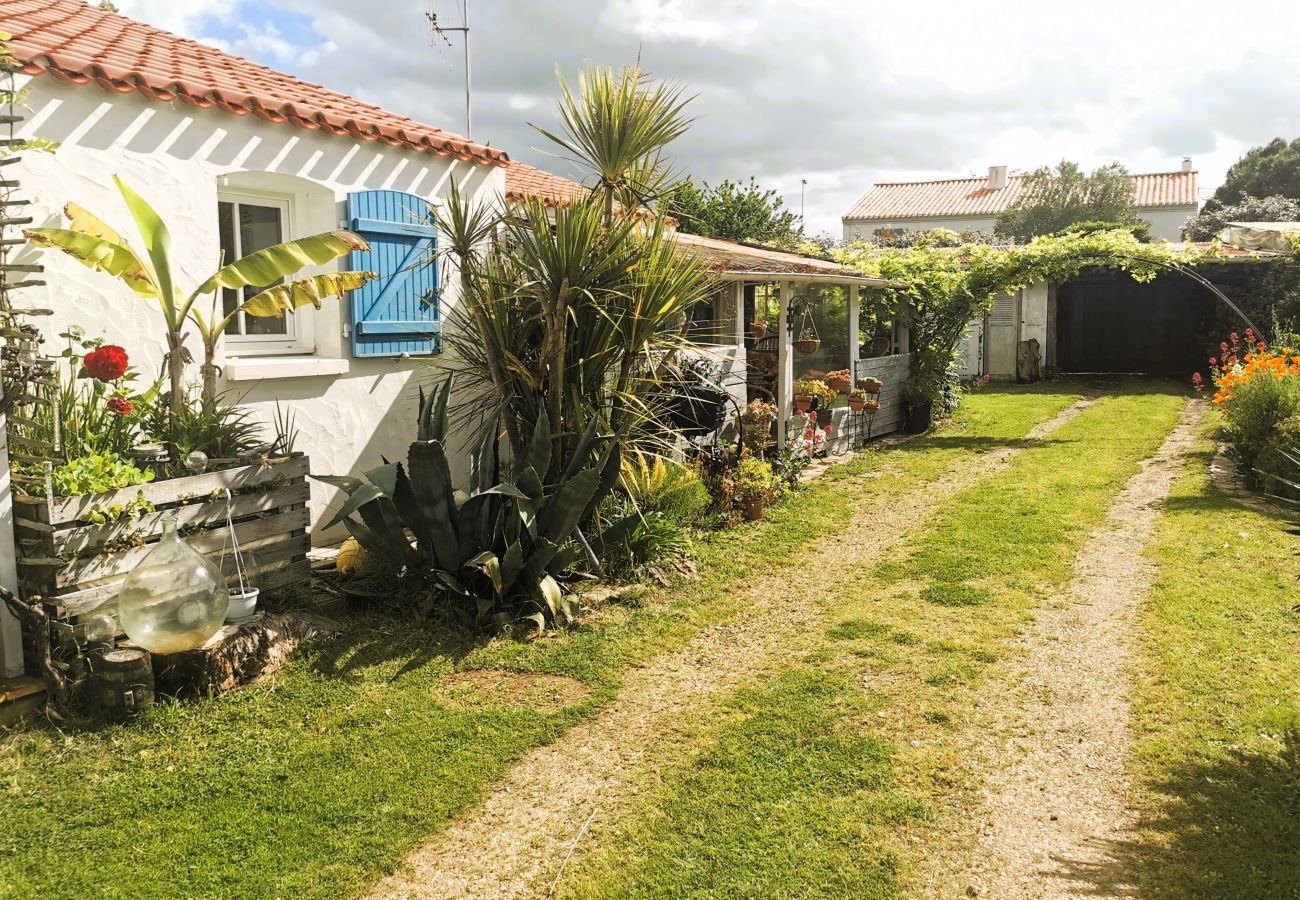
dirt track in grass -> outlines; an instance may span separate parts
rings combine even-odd
[[[994,704],[993,726],[976,752],[987,772],[982,806],[971,823],[980,830],[971,852],[934,861],[924,895],[932,897],[975,896],[998,898],[1129,897],[1136,892],[1121,860],[1112,859],[1112,850],[1132,838],[1135,805],[1129,771],[1132,737],[1129,724],[1130,633],[1136,608],[1152,584],[1155,566],[1144,553],[1170,490],[1196,441],[1196,426],[1204,412],[1204,402],[1195,399],[1187,404],[1175,429],[1111,504],[1107,522],[1090,535],[1076,561],[1074,580],[1059,601],[1036,612],[1036,624],[1022,640],[1023,651],[1005,681],[1008,693]]]
[[[571,729],[556,742],[527,754],[482,802],[435,839],[412,853],[398,872],[374,885],[370,897],[524,897],[544,895],[585,825],[654,780],[711,723],[710,711],[739,687],[775,670],[824,627],[825,594],[835,589],[841,566],[857,561],[861,538],[869,537],[876,557],[883,558],[910,538],[951,497],[1003,469],[1027,444],[1043,439],[1091,406],[1096,398],[1085,398],[1033,429],[1016,445],[964,458],[939,479],[919,486],[903,504],[892,498],[866,502],[849,523],[814,551],[819,564],[798,582],[785,573],[744,584],[746,612],[729,623],[708,628],[679,651],[666,654],[627,674],[617,697],[594,718]]]

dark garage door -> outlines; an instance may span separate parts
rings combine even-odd
[[[1137,283],[1125,274],[1108,274],[1080,278],[1058,288],[1056,313],[1057,365],[1064,372],[1141,372],[1186,378],[1191,372],[1204,367],[1204,345],[1213,323],[1215,298],[1198,285],[1179,275],[1164,275],[1149,283]]]

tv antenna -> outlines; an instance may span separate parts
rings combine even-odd
[[[435,0],[427,0],[425,14],[429,29],[429,44],[434,47],[440,40],[451,48],[451,40],[447,35],[454,32],[461,33],[464,51],[465,83],[465,114],[466,122],[465,137],[470,138],[472,134],[471,91],[471,62],[468,9],[470,0],[460,0],[462,19],[462,25],[458,27],[440,25],[435,7]]]

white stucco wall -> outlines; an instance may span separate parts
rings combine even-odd
[[[174,276],[181,287],[191,289],[218,266],[217,195],[223,181],[291,197],[293,238],[341,227],[348,191],[389,188],[435,200],[445,194],[453,177],[470,195],[502,196],[505,170],[311,131],[287,124],[273,124],[257,118],[149,100],[137,94],[113,94],[94,85],[70,85],[42,75],[30,81],[29,111],[22,135],[59,141],[54,154],[26,153],[16,169],[37,225],[62,226],[62,204],[73,200],[103,218],[143,253],[142,244],[111,177],[118,174],[156,208],[171,230]],[[313,354],[281,357],[268,366],[244,367],[247,380],[224,381],[262,421],[271,422],[276,399],[295,410],[300,437],[297,448],[309,453],[314,474],[356,474],[389,459],[402,459],[413,435],[417,385],[440,379],[440,357],[409,359],[352,359],[344,325],[349,321],[345,301],[327,300],[323,310],[312,313]],[[164,351],[161,313],[109,276],[91,271],[54,251],[39,252],[48,286],[24,292],[24,303],[53,308],[55,315],[40,322],[50,340],[72,323],[125,348],[144,375],[159,371]],[[342,536],[321,534],[318,528],[337,492],[313,482],[312,509],[318,542]],[[444,313],[456,303],[455,280],[447,272],[441,300]],[[201,358],[201,342],[192,334],[186,344]]]
[[[993,233],[998,217],[982,216],[928,217],[892,219],[843,219],[844,241],[870,241],[877,229],[902,229],[912,231],[924,231],[940,229],[949,229],[960,233],[975,231]],[[1138,216],[1148,223],[1153,237],[1174,242],[1181,240],[1181,229],[1187,218],[1196,214],[1198,206],[1192,205],[1172,207],[1138,208]]]

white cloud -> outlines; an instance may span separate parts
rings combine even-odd
[[[710,181],[754,175],[798,209],[800,179],[808,178],[808,220],[813,229],[838,231],[838,216],[875,180],[963,175],[1000,163],[1024,170],[1068,158],[1090,167],[1118,159],[1133,170],[1173,170],[1185,153],[1195,156],[1205,189],[1212,189],[1240,153],[1275,136],[1300,136],[1300,107],[1294,99],[1300,68],[1294,37],[1300,30],[1300,7],[1291,0],[1257,0],[1247,9],[1225,8],[1219,0],[1187,0],[1174,6],[1125,0],[1001,0],[876,4],[844,0],[570,0],[554,4],[517,0],[472,0],[476,135],[531,163],[557,165],[531,149],[543,142],[524,120],[550,124],[556,64],[570,77],[584,61],[619,65],[640,57],[650,72],[685,83],[700,121],[675,149],[681,167]],[[308,37],[248,28],[238,0],[118,0],[124,12],[185,34],[213,21],[239,36],[225,41],[236,52],[455,131],[463,123],[459,44],[449,54],[428,47],[420,2],[357,4],[348,0],[260,0],[256,10],[285,10],[310,18],[315,34]],[[457,0],[436,0],[441,12],[458,20]]]

